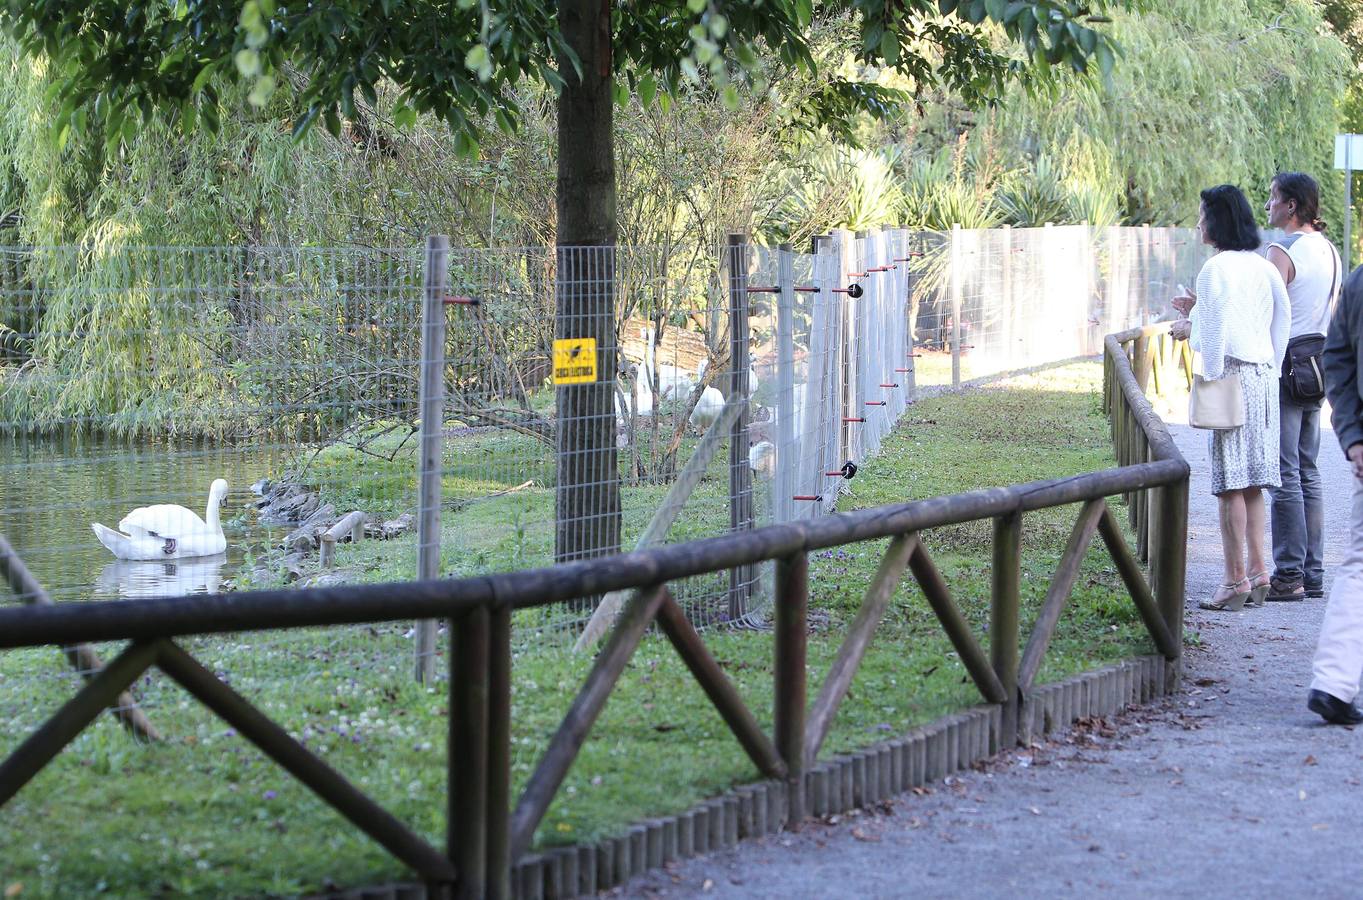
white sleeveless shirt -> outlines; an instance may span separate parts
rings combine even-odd
[[[1291,305],[1291,321],[1289,339],[1308,334],[1323,334],[1327,332],[1333,307],[1333,301],[1342,281],[1339,258],[1333,244],[1320,232],[1304,233],[1299,232],[1270,243],[1287,253],[1293,262],[1294,276],[1287,289]]]

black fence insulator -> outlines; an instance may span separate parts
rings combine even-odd
[[[843,289],[835,288],[831,292],[847,294],[854,299],[859,298],[864,295],[864,290],[859,284],[853,283],[848,287]]]
[[[849,460],[842,465],[840,473],[844,479],[851,480],[858,472],[858,467],[853,461]]]
[[[464,296],[447,295],[443,299],[443,305],[479,306],[482,302],[478,299]]]

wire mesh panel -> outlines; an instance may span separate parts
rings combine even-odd
[[[724,412],[729,398],[748,389],[739,382],[733,333],[738,314],[723,259],[681,260],[662,248],[584,248],[454,251],[448,266],[449,301],[444,308],[446,377],[442,437],[441,571],[471,574],[539,566],[752,527],[747,447],[736,457]],[[694,620],[702,624],[744,617],[749,587],[714,576],[678,587],[679,598]],[[532,633],[569,632],[592,616],[594,601],[573,610],[527,610],[517,622]],[[740,371],[753,383],[761,381],[746,363]]]
[[[167,597],[253,586],[306,585],[360,577],[359,569],[335,572],[319,569],[323,533],[351,510],[364,513],[342,536],[398,536],[410,527],[410,440],[415,428],[417,351],[422,274],[419,254],[409,249],[56,247],[5,249],[0,314],[7,338],[0,394],[0,528],[47,599],[58,602]],[[371,665],[372,629],[338,629],[253,641],[248,653],[235,643],[205,641],[204,652],[240,681],[282,682],[279,657],[314,656],[338,662],[353,650],[357,664]],[[22,715],[27,706],[70,693],[74,671],[55,650],[8,653],[0,715]],[[159,702],[158,681],[142,684],[145,705]],[[94,654],[107,660],[119,647],[95,647]],[[412,577],[399,558],[392,577]],[[33,592],[0,603],[35,602]]]

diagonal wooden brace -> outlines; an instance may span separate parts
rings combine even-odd
[[[917,532],[895,536],[887,550],[876,574],[864,597],[861,607],[843,642],[809,714],[806,729],[806,764],[817,758],[818,751],[826,736],[838,707],[846,695],[851,683],[914,551],[920,545]]]
[[[0,807],[9,800],[141,676],[156,660],[159,641],[134,642],[111,662],[88,679],[83,688],[31,735],[0,764]]]

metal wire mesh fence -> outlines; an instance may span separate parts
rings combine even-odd
[[[932,233],[901,230],[821,236],[807,253],[734,244],[702,260],[659,248],[381,249],[287,248],[0,248],[0,528],[56,602],[180,594],[263,585],[464,575],[543,565],[831,511],[854,468],[875,450],[917,392],[1093,352],[1102,333],[1158,318],[1179,282],[1190,283],[1206,251],[1187,230],[1073,227]],[[698,624],[761,620],[766,592],[759,572],[688,586],[681,600]],[[192,509],[203,525],[143,527],[140,549],[106,531],[102,547],[91,524],[139,526],[127,513],[160,503]],[[529,634],[581,625],[592,613],[587,607],[519,623]],[[590,375],[560,377],[558,352],[590,356]],[[434,653],[433,632],[396,635],[419,655]],[[221,477],[229,491],[209,510],[210,485]]]

